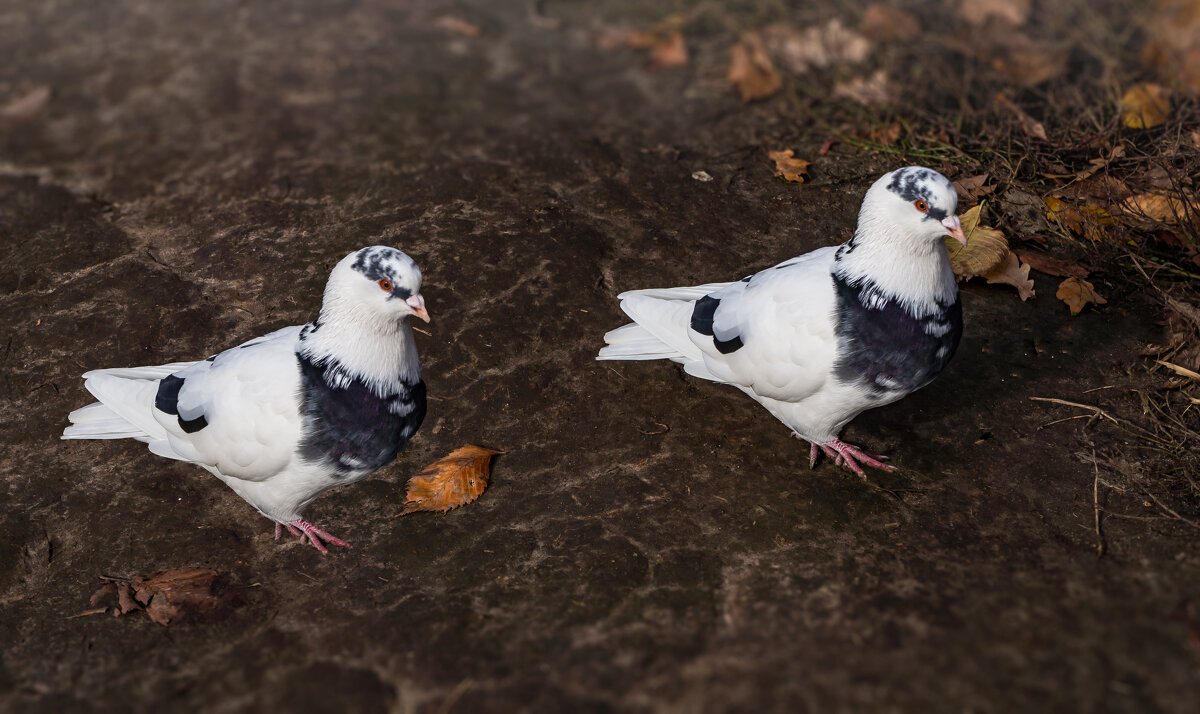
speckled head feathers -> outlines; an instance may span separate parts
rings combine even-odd
[[[925,167],[911,166],[895,170],[881,177],[869,190],[864,200],[860,222],[865,218],[875,219],[876,223],[891,223],[908,233],[925,238],[939,238],[947,234],[947,227],[943,222],[957,214],[957,193],[950,181],[938,172]]]

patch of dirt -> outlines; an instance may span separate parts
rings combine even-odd
[[[25,712],[162,709],[211,712],[332,711],[1194,711],[1200,698],[1200,651],[1190,636],[1200,585],[1197,532],[1135,494],[1102,487],[1101,506],[1137,518],[1106,517],[1098,558],[1092,487],[1129,459],[1159,468],[1128,430],[1084,409],[1029,399],[1040,396],[1096,406],[1126,423],[1141,423],[1141,393],[1155,388],[1139,350],[1165,338],[1155,301],[1112,271],[1088,277],[1109,302],[1071,318],[1047,276],[1033,272],[1039,296],[1022,303],[1010,289],[974,281],[963,286],[966,336],[948,370],[924,391],[853,421],[844,438],[890,457],[899,470],[864,481],[825,462],[809,472],[806,447],[737,390],[695,381],[670,364],[595,363],[602,333],[624,322],[614,296],[623,289],[724,280],[849,237],[865,187],[901,158],[847,146],[819,154],[832,132],[821,122],[795,119],[813,95],[747,105],[722,81],[730,28],[698,21],[685,33],[691,65],[651,68],[636,48],[602,46],[605,28],[651,26],[675,8],[669,3],[258,2],[231,7],[129,0],[69,7],[49,3],[0,17],[0,105],[50,86],[51,98],[0,136],[0,533],[0,709]],[[325,557],[297,542],[274,542],[270,524],[203,470],[154,457],[136,442],[58,442],[68,412],[90,401],[78,376],[86,369],[195,359],[316,313],[327,272],[347,252],[377,242],[401,247],[422,266],[433,325],[419,340],[431,409],[409,452],[381,474],[319,499],[305,516],[355,545]],[[75,617],[105,576],[120,578],[189,566],[232,573],[247,603],[219,621],[166,630],[143,617]],[[452,512],[400,517],[407,477],[464,442],[503,450],[481,500]],[[776,179],[766,150],[788,148],[811,162],[805,184]],[[747,28],[770,18],[745,8]],[[1194,493],[1165,496],[1194,507]]]

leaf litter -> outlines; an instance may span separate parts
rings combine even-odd
[[[91,595],[89,602],[92,608],[75,616],[80,616],[105,613],[118,617],[144,610],[151,620],[164,626],[213,622],[227,616],[231,610],[246,604],[241,588],[235,585],[230,575],[206,568],[184,567],[131,578],[104,578],[108,581]]]

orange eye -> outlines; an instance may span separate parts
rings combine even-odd
[[[918,199],[913,204],[918,211],[925,213],[928,211],[928,205],[925,200]]]
[[[390,280],[385,279],[381,279],[378,283],[382,290],[390,292],[392,290],[393,286]]]

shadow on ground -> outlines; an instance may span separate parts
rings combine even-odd
[[[38,6],[0,16],[4,91],[47,85],[54,95],[36,118],[10,122],[0,141],[0,397],[0,533],[0,701],[8,711],[404,712],[609,711],[1195,711],[1200,663],[1177,612],[1199,594],[1200,556],[1193,530],[1161,520],[1109,520],[1106,556],[1096,557],[1092,468],[1078,454],[1122,448],[1122,432],[1076,418],[1080,411],[1031,401],[1036,395],[1131,409],[1138,349],[1161,336],[1136,296],[1112,295],[1108,306],[1071,320],[1046,281],[1030,303],[982,282],[964,288],[967,335],[950,369],[928,389],[855,421],[846,438],[889,455],[900,470],[865,482],[826,463],[808,472],[805,446],[735,390],[693,381],[669,364],[596,364],[602,333],[622,322],[614,297],[621,289],[723,280],[848,237],[865,187],[893,163],[837,150],[813,164],[811,185],[774,180],[762,147],[782,137],[811,156],[826,138],[817,127],[784,124],[767,107],[745,106],[715,78],[645,70],[633,51],[598,49],[594,32],[604,22],[635,24],[662,14],[631,7],[353,2],[194,4],[129,2]],[[315,314],[327,272],[344,253],[375,242],[404,248],[424,269],[433,335],[417,335],[432,400],[427,425],[395,465],[357,486],[322,497],[305,515],[356,546],[323,558],[310,547],[272,541],[269,523],[202,470],[155,458],[136,442],[57,442],[68,411],[88,401],[78,374],[90,368],[194,359]],[[102,575],[127,576],[189,565],[232,572],[249,603],[217,623],[163,629],[143,616],[76,618]],[[406,476],[465,442],[505,449],[483,499],[455,513],[398,518]],[[480,35],[457,32],[443,17],[468,17]]]

